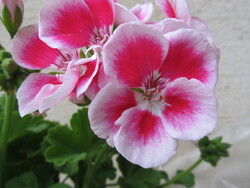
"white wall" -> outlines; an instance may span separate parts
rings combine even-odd
[[[217,44],[221,51],[221,58],[219,66],[219,81],[216,89],[219,105],[219,126],[212,136],[224,135],[225,140],[234,144],[231,150],[231,157],[220,162],[217,168],[213,168],[208,165],[204,164],[195,171],[197,175],[197,188],[249,188],[250,160],[249,161],[250,148],[250,93],[250,8],[250,0],[189,0],[190,8],[194,16],[200,17],[206,22],[213,33]],[[193,143],[187,142],[181,142],[176,156],[166,165],[162,168],[167,169],[171,174],[177,168],[183,168],[188,166],[197,158],[199,154]],[[50,110],[49,114],[49,118],[53,120],[58,120],[62,122],[67,122],[72,113],[76,110],[76,107],[68,102],[65,102]],[[25,6],[25,10],[24,25],[36,23],[38,18],[38,10],[46,0],[24,0]],[[8,50],[10,42],[7,34],[0,25],[0,41]],[[136,2],[144,2],[143,0],[139,1],[128,1],[122,0],[131,7]],[[153,15],[158,18],[163,17],[157,8],[157,12]]]

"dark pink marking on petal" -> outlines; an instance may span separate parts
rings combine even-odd
[[[84,66],[86,67],[86,71],[80,78],[77,84],[76,88],[76,92],[77,96],[79,96],[85,92],[88,88],[92,81],[98,70],[98,66],[99,68],[97,61],[90,61],[92,62],[88,62],[83,65]]]
[[[200,34],[196,31],[191,29],[181,29],[171,33],[167,33],[166,36],[169,41],[169,49],[168,54],[160,70],[162,76],[172,81],[180,77],[186,77],[188,80],[193,78],[198,80],[208,85],[212,88],[214,87],[217,81],[217,60],[216,55],[214,49],[210,45],[208,41]]]
[[[77,83],[80,77],[80,72],[76,70],[71,70],[69,67],[64,74],[62,83],[56,92],[49,96],[43,99],[43,100],[40,106],[39,107],[39,111],[42,113],[47,110],[59,103],[63,101],[65,99],[70,96],[71,92],[75,89]]]
[[[156,2],[156,3],[165,14],[167,17],[172,18],[176,18],[182,20],[188,24],[189,25],[190,25],[191,15],[190,11],[187,4],[186,0],[155,0]]]
[[[97,28],[100,29],[104,29],[107,33],[105,34],[109,34],[110,25],[111,26],[112,26],[114,22],[114,1],[112,0],[85,0],[85,1],[89,8],[91,12]]]
[[[104,69],[102,63],[100,63],[99,68],[97,73],[94,77],[86,92],[85,93],[86,96],[91,100],[95,99],[94,98],[100,90],[101,89],[107,85],[110,81],[108,76],[104,73]]]
[[[188,80],[185,78],[179,78],[173,82],[168,85],[165,91],[164,99],[167,105],[165,107],[162,118],[168,132],[171,136],[178,139],[190,140],[197,140],[205,136],[211,132],[216,126],[217,122],[217,104],[215,96],[213,91],[209,89],[203,84],[197,80]]]
[[[113,146],[113,136],[116,134],[120,127],[116,125],[114,125],[115,121],[119,118],[124,111],[136,105],[134,94],[132,90],[123,88],[118,88],[117,85],[111,82],[111,83],[106,86],[102,89],[100,91],[94,99],[91,104],[89,110],[89,116],[91,127],[94,132],[98,137],[106,139],[109,138],[108,143]]]
[[[95,24],[90,10],[84,0],[55,0],[47,2],[40,12],[39,34],[42,40],[46,42],[51,47],[57,48],[68,49],[66,48],[75,49],[80,48],[85,46],[90,45],[94,35]]]
[[[149,168],[159,166],[163,164],[168,161],[175,152],[177,146],[176,141],[169,137],[163,125],[160,117],[154,115],[148,111],[142,111],[136,107],[134,107],[124,112],[120,118],[116,122],[116,124],[121,126],[121,127],[114,139],[115,146],[118,151],[128,160],[133,163],[137,164],[145,168]]]
[[[36,25],[31,25],[21,29],[18,33],[14,38],[12,42],[12,51],[13,57],[17,64],[25,68],[32,69],[44,69],[49,67],[56,63],[57,60],[62,56],[60,51],[56,49],[54,49],[45,44],[44,42],[39,39],[38,34],[38,26]]]
[[[155,0],[157,5],[158,5],[165,15],[170,18],[176,18],[175,12],[172,6],[169,1],[170,0]]]
[[[19,107],[19,111],[21,116],[31,113],[37,110],[38,110],[39,107],[43,99],[54,93],[58,88],[61,84],[61,81],[55,76],[43,73],[31,73],[25,80],[21,85],[18,90],[17,92],[17,96]]]
[[[161,34],[149,27],[139,23],[127,23],[118,27],[115,32],[109,40],[104,47],[104,58],[103,62],[104,66],[104,70],[109,76],[117,78],[120,83],[126,85],[130,87],[141,87],[145,81],[148,77],[153,75],[155,71],[157,71],[161,65],[163,61],[166,56],[168,48],[168,43],[166,39]]]

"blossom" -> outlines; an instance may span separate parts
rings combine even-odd
[[[35,70],[50,69],[54,70],[54,74],[40,73],[31,73],[21,85],[17,92],[17,97],[21,116],[31,113],[37,110],[42,113],[60,102],[75,92],[78,97],[87,90],[93,78],[98,70],[98,63],[96,63],[96,57],[86,58],[80,58],[79,51],[68,51],[52,48],[42,41],[40,39],[38,35],[38,25],[31,25],[21,29],[12,41],[12,51],[13,57],[17,64],[22,67]]]
[[[147,2],[143,4],[137,4],[133,7],[131,8],[131,12],[136,15],[138,19],[144,22],[148,21],[148,19],[152,16],[153,10],[153,4],[149,2]]]
[[[161,22],[163,25],[163,30],[162,28],[163,33],[169,32],[175,30],[183,28],[188,28],[188,27],[196,30],[202,34],[209,42],[212,47],[213,47],[217,57],[219,59],[220,55],[220,51],[219,50],[215,45],[213,37],[207,26],[200,18],[192,16],[186,0],[155,0],[156,3],[167,17],[169,18],[167,19],[166,19]],[[176,27],[172,28],[166,25],[172,24],[173,22],[177,22]],[[168,29],[171,28],[170,30]]]
[[[119,3],[115,3],[115,25],[120,25],[124,23],[136,21],[137,22],[145,22],[145,24],[152,15],[153,11],[153,4],[149,2],[147,2],[143,4],[137,4],[133,7],[130,9],[126,8],[126,7]]]
[[[161,165],[169,160],[174,155],[177,145],[177,140],[196,140],[201,138],[208,134],[216,127],[217,121],[217,102],[213,91],[217,80],[217,59],[213,49],[205,38],[198,32],[189,28],[167,33],[164,37],[161,33],[142,23],[125,23],[118,27],[108,42],[104,45],[104,70],[114,81],[105,86],[97,95],[92,102],[89,111],[89,116],[91,127],[95,134],[101,138],[107,139],[108,144],[115,147],[126,159],[145,168],[155,167]]]
[[[51,47],[55,48],[70,49],[77,49],[89,46],[98,47],[102,47],[103,45],[108,39],[111,34],[114,21],[114,0],[54,0],[52,1],[48,1],[42,8],[40,12],[39,31],[39,35],[42,40]]]

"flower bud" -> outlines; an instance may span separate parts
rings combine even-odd
[[[12,37],[15,35],[19,28],[22,22],[23,18],[23,13],[24,9],[23,2],[22,0],[0,0],[0,16],[5,27],[11,36]]]
[[[5,80],[5,78],[3,74],[1,72],[0,74],[0,86],[2,86],[4,84]]]
[[[4,50],[3,46],[0,44],[0,50]],[[0,5],[1,6],[1,2]],[[1,11],[1,7],[0,8]]]
[[[12,57],[11,53],[8,52],[4,50],[0,50],[0,62],[7,58],[11,58]]]
[[[16,64],[12,58],[7,58],[3,60],[1,66],[2,64],[2,67],[3,71],[7,72],[9,75],[13,74],[17,69],[18,68]]]

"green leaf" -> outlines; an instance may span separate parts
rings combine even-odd
[[[36,176],[38,180],[39,184],[39,188],[47,187],[49,185],[54,184],[58,176],[58,172],[54,170],[53,165],[45,161],[45,160],[42,154],[41,147],[41,143],[43,139],[46,134],[47,130],[46,130],[38,134],[31,133],[12,142],[8,144],[7,162],[8,174],[8,179],[19,175],[23,173],[28,171],[32,171]]]
[[[191,187],[194,186],[195,182],[195,178],[193,174],[191,172],[187,174],[176,181],[175,184],[179,184],[184,185],[187,187]],[[178,170],[176,174],[177,175],[183,172],[182,170]]]
[[[13,112],[11,125],[9,131],[10,129],[9,133],[8,142],[11,142],[17,139],[25,136],[31,133],[37,133],[42,132],[42,131],[47,129],[50,126],[49,123],[50,122],[44,121],[42,116],[34,117],[36,116],[27,115],[22,118],[20,117],[19,112]]]
[[[28,172],[24,173],[17,177],[15,177],[11,179],[7,182],[5,187],[8,188],[39,188],[37,179],[34,173],[32,172]]]
[[[118,162],[119,168],[121,171],[123,175],[123,177],[119,178],[119,185],[123,188],[154,188],[160,186],[161,180],[168,180],[168,176],[166,172],[162,171],[158,171],[153,169],[145,169],[131,163],[122,157],[120,155],[117,160]]]
[[[47,188],[70,188],[70,186],[62,183],[57,183],[59,184],[55,184]]]
[[[82,109],[73,115],[71,122],[71,128],[64,126],[60,126],[50,129],[48,135],[46,139],[50,145],[45,152],[46,161],[54,163],[57,166],[61,166],[69,162],[76,162],[82,160],[84,160],[86,156],[86,152],[88,152],[93,146],[96,137],[90,128],[90,125],[88,119],[87,109]]]
[[[75,174],[79,171],[79,164],[78,166],[79,161],[74,161],[72,162],[68,162],[61,166],[55,166],[55,169],[60,172],[63,173],[67,174],[67,175],[71,176]]]

